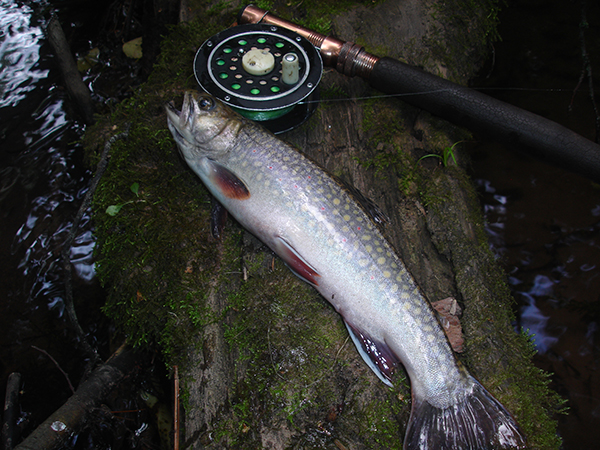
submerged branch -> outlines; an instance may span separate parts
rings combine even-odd
[[[122,345],[111,357],[106,363],[98,367],[92,374],[89,379],[82,383],[73,396],[30,434],[22,443],[17,446],[15,450],[47,450],[57,448],[65,442],[73,433],[84,425],[89,414],[118,384],[128,377],[132,376],[145,360],[145,355],[126,345]]]
[[[99,362],[100,358],[98,354],[88,341],[85,333],[80,325],[75,311],[74,304],[72,284],[72,277],[70,255],[72,245],[79,229],[80,224],[84,214],[89,208],[98,184],[108,165],[108,159],[111,146],[116,140],[127,138],[129,131],[125,131],[110,138],[106,142],[95,174],[91,182],[88,190],[75,217],[70,231],[63,245],[61,253],[63,264],[65,288],[65,305],[71,323],[80,340],[82,346],[89,358],[92,366]]]
[[[79,73],[62,28],[56,16],[53,16],[48,25],[47,30],[48,38],[51,45],[57,58],[60,69],[62,73],[67,90],[77,105],[84,119],[87,124],[93,124],[94,120],[94,108],[89,89],[84,83]]]

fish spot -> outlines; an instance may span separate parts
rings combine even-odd
[[[338,205],[340,204],[340,200],[337,198],[336,197],[333,201],[334,205]]]
[[[426,338],[429,342],[433,342],[435,338],[436,337],[432,334],[428,334]]]
[[[383,248],[379,247],[377,247],[377,251],[378,253],[382,253],[383,252]]]
[[[360,259],[358,263],[360,267],[366,267],[368,263],[368,260],[366,259]]]
[[[378,264],[382,265],[385,263],[386,259],[383,257],[379,257],[377,260]]]
[[[384,270],[383,275],[386,278],[390,278],[391,276],[391,272],[387,271],[385,271]]]
[[[350,230],[348,226],[343,226],[342,229],[342,231],[346,233],[350,231]]]
[[[369,253],[372,252],[373,249],[371,245],[366,245],[365,248]]]
[[[407,302],[403,304],[403,309],[407,311],[411,309],[411,304]]]
[[[346,214],[346,215],[343,216],[343,218],[345,221],[349,221],[351,218],[350,216]]]
[[[394,293],[398,291],[398,286],[397,284],[393,284],[390,289],[392,290],[390,291]]]

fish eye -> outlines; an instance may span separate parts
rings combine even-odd
[[[215,102],[212,98],[208,97],[203,97],[199,100],[198,104],[201,110],[203,110],[208,111],[214,108],[215,104]]]

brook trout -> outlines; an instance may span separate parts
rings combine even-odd
[[[297,276],[314,286],[340,313],[361,356],[382,381],[391,387],[393,370],[401,363],[411,379],[412,407],[404,442],[404,449],[469,449],[473,450],[525,448],[525,440],[512,416],[458,362],[430,305],[401,260],[379,231],[375,222],[355,195],[316,164],[257,124],[243,118],[212,97],[196,92],[186,92],[181,112],[171,102],[166,108],[169,128],[184,159],[218,201],[239,223],[272,249]]]

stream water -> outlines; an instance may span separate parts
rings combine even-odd
[[[598,327],[600,323],[600,186],[584,178],[531,158],[519,151],[493,143],[482,143],[473,150],[473,177],[479,185],[487,220],[487,229],[493,249],[509,275],[509,282],[519,307],[517,328],[529,330],[538,351],[535,360],[537,365],[552,374],[550,385],[568,400],[569,414],[559,416],[559,429],[565,449],[596,449],[600,439],[600,352]],[[511,2],[503,14],[500,30],[503,40],[495,45],[495,61],[483,70],[481,79],[472,81],[474,85],[508,89],[490,91],[494,96],[565,125],[592,140],[596,138],[596,114],[591,101],[587,74],[584,70],[582,51],[584,45],[590,60],[597,102],[600,79],[600,3],[587,1],[520,0]]]
[[[65,290],[61,249],[72,227],[72,222],[87,191],[91,175],[83,162],[83,150],[78,142],[85,129],[63,87],[61,76],[44,32],[54,6],[45,0],[32,1],[0,0],[0,209],[1,223],[0,246],[0,384],[3,393],[8,375],[14,371],[22,374],[22,386],[17,434],[27,435],[72,395],[69,383],[77,387],[86,368],[87,356],[80,350],[79,339],[70,326],[65,309]],[[113,330],[100,309],[104,302],[104,293],[95,276],[93,253],[95,240],[88,210],[78,228],[70,253],[70,260],[73,270],[73,291],[80,322],[89,340],[105,359],[110,355]],[[113,411],[128,411],[123,413],[105,414],[99,409],[95,429],[73,437],[69,448],[134,448],[143,441],[158,442],[149,409],[136,392],[144,384],[150,384],[152,375],[127,387],[129,391],[116,396],[108,402]],[[100,6],[106,7],[112,2],[96,2],[71,27],[85,27],[88,14]],[[79,6],[85,9],[88,2],[69,5],[71,12]],[[82,47],[89,47],[89,43],[84,41]]]
[[[0,213],[1,217],[0,250],[0,386],[5,387],[7,375],[15,370],[24,374],[20,427],[28,431],[63,403],[71,394],[62,369],[76,386],[84,370],[85,358],[65,316],[60,251],[90,179],[77,142],[85,128],[73,112],[43,33],[52,5],[46,1],[0,0]],[[530,330],[538,350],[535,363],[552,373],[552,386],[569,401],[570,413],[559,418],[565,450],[594,448],[600,440],[600,387],[598,338],[600,277],[600,188],[589,181],[493,143],[482,143],[473,150],[473,177],[480,187],[491,243],[502,264],[506,267],[518,305],[518,327]],[[581,0],[525,0],[512,3],[503,16],[502,41],[495,46],[495,62],[474,85],[511,88],[501,98],[564,124],[593,139],[595,118],[584,83],[573,97],[582,68],[580,34]],[[109,353],[111,329],[100,310],[104,296],[94,276],[93,253],[94,238],[89,216],[85,217],[70,255],[75,272],[75,296],[83,327],[106,358]],[[593,68],[600,72],[600,9],[596,2],[588,2],[586,41]],[[132,448],[147,427],[148,420],[137,413],[128,426],[128,443],[107,440],[106,448]],[[80,448],[104,448],[90,437]],[[132,401],[122,404],[124,410],[138,408]]]

